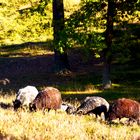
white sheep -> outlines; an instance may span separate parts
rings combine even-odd
[[[29,107],[29,104],[32,103],[35,98],[38,94],[39,93],[37,89],[35,88],[37,87],[31,86],[26,86],[26,87],[19,89],[19,91],[17,93],[15,101],[13,102],[14,108],[14,110],[16,110],[21,106],[25,106]]]

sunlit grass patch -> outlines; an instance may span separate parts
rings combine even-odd
[[[7,0],[5,1],[2,0],[1,3],[0,10],[0,14],[1,24],[0,28],[2,32],[0,34],[1,38],[0,42],[0,46],[3,45],[20,44],[26,42],[32,41],[33,42],[38,42],[42,41],[43,42],[49,39],[53,39],[52,16],[53,18],[52,7],[52,1],[49,1],[47,5],[43,8],[45,8],[44,13],[47,15],[45,16],[40,15],[40,11],[39,10],[34,12],[29,12],[31,8],[32,9],[36,9],[39,5],[41,1],[37,1],[37,2],[33,0],[29,1],[26,0],[24,1],[21,0],[17,1],[12,0],[12,1]],[[80,0],[74,0],[70,1],[66,0],[64,2],[65,11],[67,11],[69,9],[73,10],[65,13],[65,17],[67,17],[69,15],[79,7]],[[43,3],[42,6],[44,6]]]
[[[99,93],[103,91],[96,89],[97,90],[88,89],[90,90],[80,91],[63,91],[64,94],[72,94],[70,95],[75,94],[83,94],[88,93],[89,95],[92,94],[94,95],[94,93]]]
[[[7,95],[9,94],[3,95],[0,94],[0,102],[9,103],[11,103],[12,100],[14,100],[16,94],[14,95],[15,94],[11,95]]]
[[[64,0],[64,6],[66,6],[66,8],[71,7],[74,5],[80,5],[78,4],[82,1],[80,0],[74,0],[68,1],[70,0]]]
[[[54,52],[52,51],[52,47],[53,41],[51,40],[49,40],[45,42],[29,42],[20,44],[16,44],[7,46],[2,46],[0,49],[0,55],[4,57],[22,57],[31,56],[46,55],[53,54]]]

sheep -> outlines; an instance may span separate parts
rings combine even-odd
[[[65,111],[69,114],[74,114],[76,110],[76,106],[75,108],[73,105],[65,103],[62,103],[61,106],[61,110]]]
[[[10,84],[10,80],[6,78],[0,80],[0,84],[5,85]]]
[[[49,112],[50,109],[52,109],[56,110],[61,108],[62,98],[61,99],[61,94],[59,90],[53,87],[46,87],[45,89],[39,92],[39,93],[32,103],[30,103],[30,111],[43,110],[44,112],[47,108]]]
[[[109,104],[104,98],[96,96],[91,96],[93,97],[86,97],[79,107],[77,109],[76,114],[81,114],[85,115],[86,114],[90,114],[92,113],[96,115],[97,118],[98,114],[100,117],[103,111],[104,115],[104,117],[107,112],[108,112],[109,108]],[[105,118],[106,117],[102,118],[105,119]]]
[[[10,84],[10,80],[6,78],[2,79],[0,79],[0,93],[2,93],[4,89],[4,86],[8,86],[6,85]]]
[[[14,108],[15,112],[20,106],[25,106],[29,107],[29,105],[32,101],[33,103],[33,101],[38,94],[39,93],[37,89],[35,88],[37,87],[31,86],[26,86],[26,87],[19,89],[17,93],[15,101],[13,101]]]
[[[110,122],[118,118],[119,118],[119,121],[121,118],[125,118],[124,117],[129,119],[128,123],[129,122],[130,123],[132,121],[136,121],[139,125],[140,123],[140,103],[134,100],[125,98],[121,98],[119,99],[118,99],[112,102],[111,106],[110,104],[110,108],[109,110],[106,117],[106,120]]]

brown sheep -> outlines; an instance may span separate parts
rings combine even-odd
[[[34,100],[30,105],[30,111],[37,110],[43,110],[48,109],[48,110],[52,109],[56,110],[61,108],[61,106],[62,100],[60,91],[57,89],[52,87],[48,87],[43,90],[44,91],[39,92],[39,93]]]
[[[139,125],[140,123],[140,103],[134,100],[123,98],[119,99],[118,99],[113,102],[110,106],[109,112],[108,113],[106,117],[107,120],[110,121],[114,120],[118,118],[120,119],[126,117],[124,118],[129,118],[129,124],[131,120],[132,121],[136,121]]]

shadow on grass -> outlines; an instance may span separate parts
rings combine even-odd
[[[13,136],[12,135],[4,134],[3,134],[0,132],[0,140],[13,140],[17,138]]]
[[[38,75],[40,73],[48,73],[52,72],[53,66],[53,55],[49,54],[46,56],[47,55],[43,56],[28,57],[24,57],[8,58],[0,58],[0,76],[1,78],[6,77],[10,79],[12,84],[13,79],[20,78],[21,76],[25,77],[29,75]]]
[[[139,97],[140,90],[139,85],[140,81],[138,80],[138,70],[134,69],[135,70],[129,69],[125,70],[125,71],[124,75],[120,73],[125,69],[121,69],[114,72],[113,71],[114,78],[113,76],[114,83],[112,89],[106,90],[100,90],[99,88],[101,79],[101,75],[94,72],[90,73],[79,74],[67,76],[62,76],[56,75],[53,73],[48,74],[48,73],[41,74],[37,75],[32,73],[27,76],[26,75],[22,75],[17,77],[13,77],[13,81],[10,79],[12,83],[8,85],[3,87],[3,91],[1,95],[9,94],[7,95],[14,94],[18,91],[18,89],[28,85],[32,85],[37,87],[39,91],[40,90],[41,90],[48,86],[52,86],[58,88],[62,93],[62,97],[63,99],[68,101],[75,102],[76,100],[80,101],[84,99],[85,97],[90,96],[100,96],[104,98],[109,101],[116,100],[114,99],[126,97],[124,98],[130,98],[135,100],[140,101],[140,95]],[[134,71],[136,71],[137,71],[136,74]],[[129,76],[126,75],[128,74]]]
[[[14,55],[28,56],[32,55],[28,52],[29,53],[24,53],[24,50],[23,52],[19,52],[19,53],[17,52],[16,51],[23,49],[23,50],[29,48],[33,49],[40,48],[45,51],[46,50],[51,50],[52,48],[53,41],[52,40],[48,40],[45,42],[27,42],[20,44],[5,45],[3,45],[0,47],[0,51],[3,52],[7,52],[7,54],[5,55],[1,55],[4,57],[9,57],[11,55],[15,56]],[[17,53],[13,53],[15,52],[16,52]]]
[[[13,104],[7,103],[0,102],[0,108],[5,109],[10,109],[14,106],[11,105]]]
[[[127,79],[119,82],[121,83],[115,84],[113,84],[112,88],[107,90],[100,90],[100,86],[94,86],[94,88],[89,89],[81,91],[70,91],[70,93],[66,90],[63,91],[62,94],[63,92],[62,96],[64,100],[70,100],[68,101],[76,100],[80,101],[84,99],[85,97],[90,96],[100,96],[104,98],[108,101],[111,102],[113,100],[120,98],[128,98],[136,100],[140,102],[140,92],[139,81],[135,79],[137,77],[133,78],[133,80],[125,78]],[[129,76],[131,77],[130,74]],[[92,91],[93,89],[93,93]],[[125,82],[126,81],[128,82]],[[84,85],[83,86],[84,88]]]
[[[87,93],[84,92],[83,94],[81,91],[81,94],[62,94],[63,101],[64,100],[71,102],[80,101],[80,102],[86,98],[88,96],[99,96],[104,98],[109,102],[110,102],[116,99],[121,98],[128,98],[136,100],[140,102],[140,99],[139,92],[134,92],[136,93],[130,92],[129,93],[124,91],[120,92],[117,92],[117,90],[115,91],[116,90],[112,90],[110,91],[102,91],[98,93],[99,92],[91,94],[90,92],[90,95],[87,91]]]

